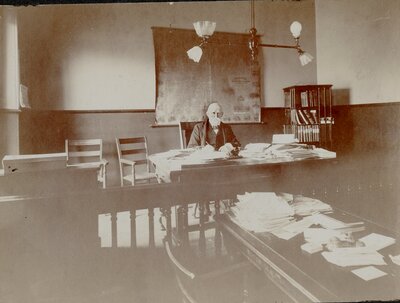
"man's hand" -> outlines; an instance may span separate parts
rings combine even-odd
[[[230,143],[226,143],[226,144],[220,147],[219,150],[220,152],[224,152],[225,154],[229,156],[234,149],[233,145]]]
[[[202,151],[209,152],[213,151],[216,149],[211,145],[208,144],[206,145],[202,148]]]

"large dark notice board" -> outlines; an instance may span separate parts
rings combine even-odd
[[[208,103],[217,102],[221,104],[224,112],[223,121],[229,123],[260,122],[260,70],[257,62],[252,62],[248,46],[249,35],[241,34],[215,32],[203,49],[203,55],[199,63],[194,62],[187,57],[187,50],[200,43],[200,39],[193,30],[153,27],[153,33],[155,52],[156,74],[156,123],[160,125],[177,124],[181,121],[199,121],[204,119]]]

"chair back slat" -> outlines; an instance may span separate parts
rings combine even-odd
[[[134,160],[137,166],[138,165],[147,165],[148,161],[147,159],[142,159],[144,160]]]
[[[80,163],[85,164],[94,162],[98,162],[102,161],[102,139],[83,139],[73,140],[67,139],[65,142],[65,146],[67,157],[67,164],[78,164]]]
[[[122,146],[122,144],[129,144],[140,143],[144,143],[146,142],[146,138],[144,137],[139,137],[135,138],[121,138],[120,137],[119,142]]]
[[[104,188],[106,188],[106,167],[107,161],[103,161],[103,143],[102,139],[81,139],[75,140],[65,139],[65,147],[67,158],[67,166],[84,167],[90,164],[94,164],[99,166],[98,176],[97,177],[98,181],[102,182]]]
[[[72,151],[68,153],[69,158],[80,157],[100,157],[100,151],[98,150],[96,151]]]
[[[102,145],[102,139],[83,139],[85,140],[79,139],[81,140],[68,140],[69,147],[70,146],[83,146],[98,145]]]
[[[124,182],[123,179],[128,175],[132,175],[132,169],[134,170],[133,175],[142,172],[150,172],[150,167],[148,157],[147,140],[145,136],[140,137],[122,138],[116,138],[116,142],[120,171],[121,185],[122,187]],[[126,166],[126,161],[124,163],[120,160],[126,160],[132,161],[135,163],[134,168],[130,168]],[[135,181],[132,181],[132,185],[134,185]]]
[[[146,154],[147,152],[147,150],[145,149],[129,149],[127,150],[121,150],[121,154],[124,155],[143,154]]]

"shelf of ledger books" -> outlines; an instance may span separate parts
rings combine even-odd
[[[332,140],[332,126],[334,122],[332,115],[332,85],[300,85],[283,88],[285,104],[285,123],[283,129],[285,134],[294,134],[300,143],[314,144],[323,147],[331,148]]]

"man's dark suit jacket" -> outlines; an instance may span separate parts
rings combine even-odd
[[[198,146],[205,147],[208,143],[214,146],[217,151],[221,146],[227,143],[231,143],[235,147],[239,147],[240,143],[235,136],[230,126],[222,122],[220,123],[218,132],[215,139],[215,142],[211,142],[213,138],[209,137],[213,135],[213,131],[208,119],[206,121],[196,124],[193,130],[187,147],[192,148]]]

